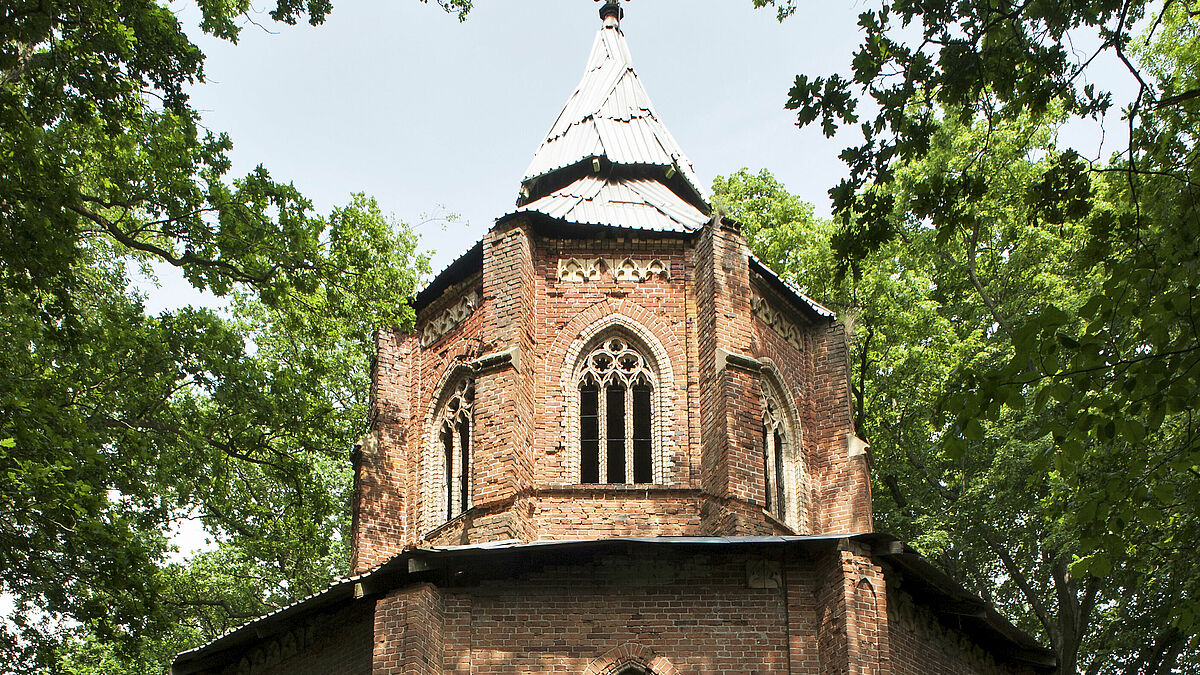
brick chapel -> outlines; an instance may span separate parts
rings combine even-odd
[[[688,160],[659,117],[633,68],[616,1],[607,2],[583,79],[552,126],[520,184],[516,208],[415,297],[416,331],[381,330],[372,381],[371,432],[354,452],[353,554],[349,578],[316,595],[176,657],[173,674],[579,673],[588,675],[713,673],[996,674],[1053,672],[1053,655],[896,539],[872,531],[869,451],[853,430],[845,331],[833,314],[755,259],[735,223],[712,210]]]

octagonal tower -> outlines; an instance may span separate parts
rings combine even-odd
[[[713,213],[688,159],[662,122],[632,65],[617,11],[606,11],[582,79],[536,153],[521,183],[516,210],[499,218],[484,239],[439,274],[416,298],[416,332],[380,331],[373,377],[370,432],[356,453],[353,569],[361,572],[413,546],[620,537],[860,533],[872,528],[865,448],[853,433],[844,330],[833,315],[751,256],[737,223]]]

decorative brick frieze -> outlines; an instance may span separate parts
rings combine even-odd
[[[666,280],[671,280],[670,263],[659,258],[649,259],[628,258],[565,258],[558,261],[558,279],[562,281],[577,282],[601,280],[606,274],[614,280],[620,282],[628,281],[643,282],[656,275]]]
[[[777,332],[790,344],[798,350],[804,350],[803,332],[779,311],[771,306],[767,300],[760,296],[751,297],[751,308],[755,316]]]
[[[895,671],[899,673],[950,672],[968,672],[989,675],[1011,672],[1010,668],[997,662],[994,656],[964,634],[940,621],[929,608],[915,603],[910,596],[889,583],[887,589],[887,623],[891,639],[892,659],[897,665]]]
[[[356,603],[340,611],[317,615],[285,631],[265,639],[246,651],[241,658],[218,671],[223,675],[323,675],[329,673],[368,673],[371,666],[372,653],[371,630],[373,603]]]
[[[435,317],[427,321],[421,333],[421,348],[427,348],[459,325],[477,309],[480,303],[480,296],[475,290],[471,290]]]
[[[558,280],[563,281],[580,282],[599,279],[605,266],[605,261],[601,259],[584,259],[571,258],[560,260],[558,264]]]

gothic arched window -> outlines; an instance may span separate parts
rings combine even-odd
[[[804,502],[802,486],[805,474],[803,466],[799,427],[790,411],[783,391],[772,378],[764,377],[761,389],[762,427],[761,432],[761,465],[763,477],[765,510],[799,532],[806,510]]]
[[[579,483],[625,484],[654,482],[654,452],[653,429],[655,372],[642,353],[622,336],[610,336],[597,344],[581,362],[576,372],[578,394]]]
[[[469,377],[463,377],[450,389],[433,420],[435,451],[433,455],[434,482],[437,486],[436,502],[440,508],[436,515],[449,520],[470,508],[471,455],[474,390],[474,381]]]

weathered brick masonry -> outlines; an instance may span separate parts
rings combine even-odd
[[[873,533],[868,453],[853,429],[845,330],[832,314],[752,257],[737,223],[712,213],[685,156],[661,124],[630,64],[615,2],[608,2],[586,74],[531,164],[516,208],[415,298],[416,327],[378,331],[371,388],[370,431],[353,453],[355,476],[351,577],[311,598],[177,657],[173,671],[182,674],[623,673],[996,674],[1045,672],[1054,666],[1046,652],[895,539]]]
[[[636,535],[817,534],[871,530],[866,456],[849,457],[845,440],[851,435],[845,345],[840,324],[816,319],[751,271],[749,251],[734,227],[712,226],[692,238],[611,235],[580,239],[540,236],[530,224],[518,219],[485,239],[481,274],[454,285],[419,312],[416,333],[381,332],[372,407],[373,432],[363,446],[356,506],[355,572],[365,571],[405,547],[425,542],[443,545],[501,540]],[[660,462],[654,482],[635,485],[581,485],[572,459],[578,431],[572,428],[573,368],[584,344],[613,330],[635,337],[658,359],[662,404],[654,421]],[[440,475],[426,465],[440,441],[426,428],[441,391],[458,371],[476,372],[469,509],[447,523],[444,514],[425,507]],[[804,519],[787,524],[765,511],[760,389],[764,361],[785,381],[800,433],[799,492]],[[667,272],[641,281],[616,281],[610,273],[584,282],[561,280],[558,265],[565,259],[617,260],[627,258],[660,260]],[[465,295],[479,293],[479,304],[468,317],[426,347],[420,346],[422,324],[436,319]],[[761,298],[799,328],[800,347],[790,344],[751,311],[751,298]],[[477,361],[502,352],[512,356],[498,366],[482,370]]]
[[[929,674],[1033,674],[1039,669],[996,656],[978,645],[980,628],[955,629],[953,613],[938,614],[894,586],[911,579],[916,589],[929,579],[896,570],[870,554],[872,546],[886,545],[886,539],[807,538],[786,543],[757,539],[734,547],[712,540],[593,542],[495,549],[489,556],[461,549],[430,557],[413,554],[403,561],[407,574],[383,567],[392,582],[360,581],[340,612],[316,612],[281,627],[223,666],[187,671],[230,675],[310,673],[612,673],[631,665],[652,673]]]

